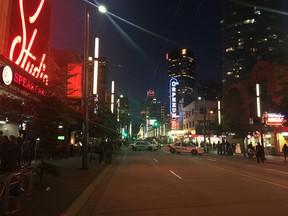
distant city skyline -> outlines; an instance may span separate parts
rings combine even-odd
[[[109,0],[103,1],[109,12],[115,14],[115,16],[107,16],[107,14],[100,14],[94,7],[82,0],[78,1],[74,0],[50,0],[52,8],[51,33],[51,49],[73,49],[83,53],[83,39],[84,13],[85,7],[88,7],[90,12],[90,41],[91,45],[96,35],[100,40],[100,56],[107,58],[108,65],[109,81],[108,86],[113,79],[115,83],[116,92],[127,96],[131,102],[131,107],[140,108],[141,101],[145,100],[147,89],[154,89],[158,100],[167,100],[168,90],[167,82],[168,78],[168,65],[164,56],[170,51],[179,48],[186,48],[190,49],[195,53],[196,75],[196,79],[200,80],[212,79],[221,80],[220,53],[220,31],[219,8],[218,1],[206,1],[202,0],[196,1],[183,0],[175,1],[160,1],[152,2],[141,0],[134,1],[130,0],[113,1]],[[91,0],[92,5],[97,3]],[[123,18],[128,22],[122,22]],[[98,5],[102,2],[98,1]],[[144,32],[141,28],[145,28]],[[94,53],[90,50],[90,54]]]

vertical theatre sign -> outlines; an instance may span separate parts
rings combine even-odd
[[[10,29],[9,38],[9,42],[10,46],[8,51],[10,60],[22,68],[26,72],[35,78],[43,83],[44,85],[48,85],[48,76],[46,72],[46,61],[47,57],[49,36],[50,22],[50,6],[46,2],[46,0],[36,0],[30,1],[18,0],[14,0],[12,6]]]
[[[172,130],[176,130],[179,129],[178,119],[179,115],[178,105],[177,92],[177,88],[179,84],[178,80],[175,78],[171,78],[170,81],[170,120],[171,128]]]

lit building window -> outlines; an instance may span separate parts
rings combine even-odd
[[[244,21],[244,24],[251,24],[255,22],[255,19],[248,19]]]
[[[226,52],[233,52],[234,50],[234,48],[232,47],[228,47],[230,48],[226,48]]]

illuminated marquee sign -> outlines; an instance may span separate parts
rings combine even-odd
[[[48,76],[46,72],[46,54],[48,50],[48,43],[50,23],[50,7],[47,5],[45,0],[31,1],[17,0],[13,1],[11,16],[10,41],[9,59],[12,61],[34,77],[42,81],[46,85],[48,85]]]
[[[14,72],[12,68],[10,66],[6,65],[6,66],[0,68],[0,72],[2,73],[2,82],[7,86],[12,85],[10,84],[16,85],[21,88],[29,91],[34,92],[38,94],[44,95],[45,94],[45,90],[35,82],[32,81],[25,76],[27,74],[22,74],[19,72]]]
[[[172,119],[179,117],[178,110],[177,92],[177,87],[179,84],[178,80],[175,78],[171,78],[170,81],[170,110],[171,118],[174,118]]]
[[[266,113],[263,115],[265,122],[265,124],[268,125],[274,126],[281,125],[286,122],[285,117],[283,114],[273,113]]]

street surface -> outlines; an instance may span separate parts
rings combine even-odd
[[[129,149],[122,149],[113,159],[113,163],[106,168],[107,173],[97,186],[93,194],[77,214],[79,216],[144,216],[161,215],[165,216],[198,215],[202,216],[219,215],[223,216],[227,215],[240,216],[259,215],[263,216],[267,215],[286,215],[288,211],[288,163],[281,159],[276,160],[268,159],[263,163],[257,163],[255,159],[249,159],[242,156],[217,155],[211,153],[201,156],[193,156],[189,154],[171,154],[163,150],[153,151],[133,151]]]

